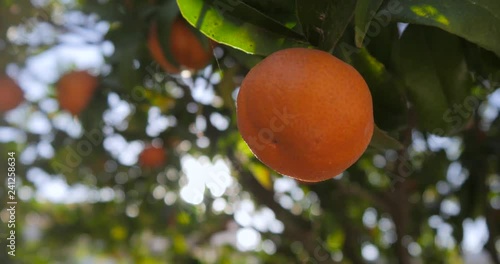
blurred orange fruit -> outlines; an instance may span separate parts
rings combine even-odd
[[[5,76],[0,76],[0,112],[5,112],[11,110],[15,108],[22,103],[24,99],[24,95],[23,91],[13,79],[9,77]]]
[[[240,133],[256,157],[269,167],[280,173],[304,182],[317,182],[333,178],[355,163],[366,149],[372,137],[374,126],[372,99],[368,86],[362,77],[354,68],[326,52],[317,50],[301,48],[290,48],[273,53],[251,69],[242,84],[237,99],[237,120]]]
[[[204,47],[198,38],[193,32],[189,24],[181,17],[179,17],[174,20],[169,37],[170,41],[169,45],[170,51],[177,64],[190,70],[199,70],[205,67],[210,61],[212,57],[212,50],[208,47]],[[178,73],[182,70],[169,62],[165,56],[158,38],[158,32],[156,24],[154,22],[150,28],[147,45],[151,55],[156,62],[168,73]]]
[[[78,115],[81,111],[85,109],[92,98],[95,90],[98,85],[98,79],[86,71],[74,71],[67,73],[61,77],[56,86],[58,99],[61,109],[66,110],[74,115]]]
[[[139,156],[139,164],[143,167],[157,168],[162,166],[165,165],[167,157],[166,154],[165,149],[161,147],[147,146],[142,152]]]

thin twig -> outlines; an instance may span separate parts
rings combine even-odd
[[[231,162],[234,169],[237,170],[240,176],[240,180],[245,189],[251,193],[259,204],[265,205],[275,212],[276,218],[283,222],[285,226],[285,229],[283,235],[293,241],[300,241],[310,257],[314,258],[315,263],[329,264],[334,262],[329,256],[330,252],[325,252],[326,250],[319,240],[317,240],[313,230],[311,222],[299,216],[294,215],[289,211],[283,208],[274,198],[274,192],[265,188],[257,181],[252,173],[244,169],[241,163],[230,149],[228,152],[228,157]]]

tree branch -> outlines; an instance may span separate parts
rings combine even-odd
[[[231,150],[228,151],[228,157],[231,162],[234,169],[240,173],[240,181],[245,188],[247,190],[252,193],[256,201],[260,204],[266,205],[275,212],[277,218],[284,223],[285,227],[283,235],[294,241],[300,241],[310,257],[314,258],[315,263],[329,264],[334,263],[330,256],[330,252],[322,245],[322,242],[317,239],[313,231],[311,222],[293,214],[289,211],[283,208],[274,198],[274,192],[266,189],[257,181],[252,173],[245,169],[243,167],[241,163]]]
[[[364,262],[360,254],[360,242],[355,238],[361,238],[361,231],[353,226],[353,221],[348,216],[347,209],[345,203],[345,201],[352,197],[357,192],[362,193],[366,193],[365,191],[361,191],[358,189],[350,189],[347,184],[339,183],[341,181],[328,181],[330,182],[325,182],[320,185],[315,185],[310,188],[318,195],[321,202],[320,203],[322,209],[337,216],[344,232],[346,234],[344,244],[342,249],[347,259],[351,260],[354,264],[364,263]],[[340,201],[335,203],[335,207],[330,203],[326,203],[326,201]]]
[[[351,182],[347,184],[340,180],[334,181],[334,185],[338,186],[337,190],[345,195],[350,196],[354,196],[362,198],[373,203],[378,208],[383,211],[389,212],[391,209],[391,205],[383,198],[383,194],[374,194],[361,187],[360,185]]]
[[[404,165],[404,163],[409,161],[406,155],[408,148],[412,141],[412,130],[416,125],[416,115],[413,109],[409,109],[408,115],[410,121],[408,126],[402,133],[401,137],[403,142],[404,148],[398,152],[398,159],[396,165],[391,173],[403,179],[395,184],[393,193],[389,193],[390,200],[392,200],[390,210],[388,211],[391,215],[393,219],[396,231],[397,239],[395,249],[400,264],[411,264],[411,259],[409,253],[406,247],[403,243],[403,239],[406,234],[409,221],[409,213],[411,205],[408,201],[409,197],[408,188],[412,183],[407,179],[410,175],[410,170],[398,169]]]

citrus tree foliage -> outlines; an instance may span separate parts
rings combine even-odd
[[[412,263],[412,259],[427,263],[460,263],[469,254],[464,226],[482,222],[487,229],[479,245],[491,263],[500,263],[500,119],[499,115],[500,57],[500,2],[493,0],[432,1],[424,0],[271,0],[161,0],[155,1],[0,1],[0,64],[2,71],[17,79],[27,93],[25,102],[12,112],[2,114],[0,138],[1,171],[5,176],[8,151],[15,151],[17,158],[17,256],[9,257],[5,248],[6,231],[2,231],[1,263],[77,263],[85,259],[95,263],[103,259],[112,259],[122,263],[365,263],[378,259],[383,263]],[[364,77],[372,93],[377,130],[368,149],[359,161],[340,176],[317,184],[301,183],[277,174],[257,160],[240,137],[235,119],[237,89],[248,70],[269,54],[290,47],[309,47],[327,51],[355,67]],[[168,75],[153,61],[146,45],[150,24],[156,23],[166,58],[174,58],[169,49],[170,24],[181,13],[203,43],[214,48],[214,59],[204,70]],[[59,77],[73,69],[87,69],[99,76],[99,85],[90,104],[80,115],[73,117],[58,108],[55,85]],[[166,165],[160,168],[143,168],[137,165],[137,156],[143,147],[151,143],[164,146],[168,157]],[[103,61],[95,65],[74,64],[63,58],[91,56],[84,52],[88,46],[98,47]],[[71,187],[57,201],[45,198],[48,193],[57,196],[61,189],[46,182],[60,181]],[[46,55],[47,67],[31,67],[30,61]],[[56,60],[49,54],[68,46],[74,48]],[[6,184],[0,187],[2,207],[8,201]],[[7,211],[1,212],[2,228],[6,228]],[[189,178],[194,169],[199,178]]]

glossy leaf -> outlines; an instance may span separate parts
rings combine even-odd
[[[297,16],[304,32],[309,42],[323,50],[328,51],[332,51],[344,33],[354,14],[356,3],[356,1],[348,0],[325,1],[323,0],[296,0]]]
[[[266,56],[281,49],[295,47],[307,47],[308,45],[300,34],[288,28],[269,17],[261,13],[257,10],[239,1],[220,1],[212,2],[201,0],[177,0],[179,7],[182,14],[187,21],[209,37],[220,43],[228,45],[248,53],[262,55]]]
[[[374,115],[377,126],[378,125],[384,129],[389,130],[397,129],[405,124],[407,117],[407,109],[404,94],[404,89],[401,84],[397,81],[393,75],[388,72],[384,65],[369,53],[366,49],[362,49],[359,53],[352,54],[351,59],[351,64],[356,68],[366,81],[370,89],[373,100]]]
[[[268,16],[282,24],[299,32],[301,31],[297,27],[298,22],[295,11],[295,7],[290,0],[268,0],[264,1],[260,0],[239,0],[256,9],[260,12]]]
[[[384,0],[358,0],[356,5],[354,23],[355,21],[355,41],[357,47],[362,47],[364,39],[369,27],[371,22],[375,15],[377,11],[381,6]]]
[[[407,87],[409,96],[415,107],[419,126],[422,130],[442,135],[461,128],[469,116],[456,116],[455,109],[456,105],[463,105],[471,87],[470,78],[459,38],[441,30],[429,27],[414,25],[410,25],[403,34],[399,53],[398,53],[400,69]]]
[[[390,23],[388,26],[382,27],[378,34],[374,34],[368,33],[365,38],[364,43],[366,47],[370,54],[383,64],[390,71],[394,71],[395,68],[393,55],[395,55],[393,51],[396,47],[399,41],[399,34],[398,27],[396,23]]]
[[[392,137],[386,132],[375,126],[372,138],[370,144],[370,146],[379,150],[398,150],[403,148],[403,146],[399,141]]]
[[[484,84],[486,84],[488,88],[494,88],[500,86],[500,57],[495,56],[493,52],[486,50],[472,43],[466,42],[465,45],[467,61],[468,65],[475,74],[477,79]]]
[[[460,1],[452,0],[440,0],[442,1],[426,0],[415,1],[413,0],[390,0],[386,6],[379,11],[379,13],[383,12],[394,20],[404,22],[432,26],[440,28],[451,33],[455,34],[494,52],[500,57],[500,26],[500,1],[494,0],[464,0]]]

